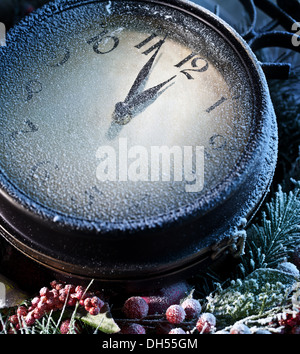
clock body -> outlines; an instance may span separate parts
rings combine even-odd
[[[1,48],[1,84],[0,95],[1,105],[0,182],[1,232],[5,238],[23,253],[49,268],[64,274],[115,284],[144,284],[182,275],[210,262],[224,249],[233,244],[239,228],[260,204],[268,189],[275,169],[277,153],[277,134],[276,121],[264,75],[254,55],[237,33],[221,20],[204,9],[186,1],[63,1],[50,3],[18,24],[8,35],[6,48]]]

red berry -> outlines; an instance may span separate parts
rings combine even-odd
[[[186,318],[190,320],[194,318],[198,318],[201,312],[201,308],[202,309],[199,301],[194,299],[186,299],[181,305],[185,311],[186,315]]]
[[[165,313],[169,306],[171,305],[169,299],[165,296],[148,296],[142,298],[148,303],[149,309],[148,314],[151,315],[157,314],[161,314]]]
[[[173,324],[179,324],[183,322],[185,318],[186,315],[184,309],[179,305],[172,305],[167,309],[166,313],[166,317],[169,322]]]
[[[134,323],[126,326],[122,328],[121,333],[122,334],[146,334],[145,328],[143,326]]]
[[[50,293],[50,290],[46,287],[44,287],[40,289],[40,293],[39,291],[41,297],[46,296],[44,297],[48,297]]]
[[[53,289],[55,289],[58,282],[55,280],[51,282],[50,285]]]
[[[45,303],[40,301],[37,306],[36,309],[36,310],[43,311],[47,311],[48,307],[47,303],[45,301]]]
[[[19,322],[18,316],[17,315],[13,315],[9,317],[10,324],[11,322],[13,325],[17,325]]]
[[[100,313],[100,309],[97,305],[96,307],[90,307],[88,311],[92,316],[95,316],[99,314]]]
[[[74,321],[73,325],[71,324],[71,320],[69,319],[63,321],[60,327],[60,330],[61,334],[67,334],[71,333],[75,334],[79,334],[82,332],[82,328],[81,327],[77,321]]]
[[[104,303],[99,297],[95,296],[91,298],[91,302],[92,306],[97,306],[101,308],[104,306]]]
[[[67,294],[71,294],[75,293],[75,289],[76,289],[74,285],[68,284],[66,284],[64,289],[69,293]]]
[[[26,307],[25,306],[21,306],[19,307],[18,307],[17,311],[17,315],[22,316],[20,317],[25,317],[27,315],[28,311]]]
[[[161,289],[157,293],[150,296],[143,296],[143,299],[148,303],[149,307],[149,315],[158,314],[164,314],[168,308],[172,305],[179,304],[181,299],[185,297],[188,291],[188,287],[186,282],[180,282],[167,287]]]
[[[33,317],[37,320],[43,317],[45,313],[45,311],[38,308],[37,308],[32,311],[33,315]]]
[[[183,282],[178,282],[180,283],[173,284],[165,288],[161,289],[161,294],[166,297],[167,297],[169,302],[169,306],[177,304],[179,304],[181,299],[183,299],[188,291],[188,287],[187,283]]]
[[[56,291],[57,289],[58,291],[63,289],[64,287],[64,285],[60,283],[56,283],[55,287]]]
[[[28,313],[25,319],[25,321],[28,326],[32,326],[35,322],[36,319],[35,319],[33,311],[32,311]]]
[[[59,297],[59,291],[55,289],[53,289],[50,291],[49,298],[54,298],[55,299]]]
[[[34,298],[33,299],[31,302],[31,305],[34,307],[36,307],[40,301],[40,298],[38,297],[36,297]]]
[[[196,326],[197,330],[202,334],[206,334],[212,332],[216,325],[216,319],[214,315],[210,313],[203,313],[198,320]]]
[[[179,335],[186,334],[186,332],[181,328],[176,328],[172,329],[169,333],[169,334],[173,334],[177,335],[175,334]]]
[[[87,307],[92,307],[91,298],[89,297],[90,298],[86,298],[84,301],[84,306]]]
[[[149,307],[147,303],[142,297],[136,296],[137,297],[132,297],[126,300],[126,301],[123,307],[123,311],[127,318],[136,319],[140,319],[145,317],[148,315]]]
[[[76,305],[77,301],[78,300],[70,297],[67,302],[67,306],[71,306],[71,307]]]

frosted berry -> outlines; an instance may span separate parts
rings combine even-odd
[[[181,303],[180,302],[180,300],[184,298],[188,290],[188,286],[186,282],[180,282],[171,285],[162,289],[161,290],[161,294],[166,297],[167,297],[169,302],[169,306],[177,304]]]
[[[151,294],[150,296],[143,296],[143,299],[148,303],[149,307],[149,315],[158,314],[164,314],[168,308],[172,305],[179,304],[181,299],[185,297],[188,291],[188,287],[187,283],[183,282],[178,282],[180,283],[173,284],[167,287],[163,288],[155,294]]]
[[[186,334],[186,332],[181,328],[176,328],[172,329],[169,333],[169,334],[173,334],[177,335]]]
[[[127,299],[123,307],[123,311],[126,317],[132,319],[140,319],[145,317],[148,315],[149,307],[147,303],[142,297],[137,296]]]
[[[212,332],[214,329],[216,325],[216,319],[214,315],[210,313],[203,313],[199,318],[196,325],[197,330],[202,334],[206,334]]]
[[[32,307],[36,307],[40,301],[40,298],[38,297],[36,297],[32,299],[31,303]]]
[[[184,309],[186,314],[186,318],[190,320],[194,318],[198,318],[201,312],[201,305],[199,301],[194,299],[186,299],[181,305],[183,309]]]
[[[160,314],[164,314],[170,305],[171,305],[169,300],[168,297],[164,296],[146,296],[148,297],[143,297],[143,298],[147,303],[149,307],[149,311],[148,313],[149,315]]]
[[[11,324],[16,325],[19,323],[19,320],[17,315],[13,315],[9,317],[9,320]]]
[[[97,305],[96,307],[93,307],[89,308],[88,312],[93,316],[95,316],[99,314],[100,313],[100,309]]]
[[[21,317],[25,317],[27,315],[28,311],[26,307],[25,306],[21,306],[19,307],[18,307],[17,311],[17,315],[19,315]]]
[[[186,315],[184,309],[179,305],[172,305],[167,309],[166,314],[167,321],[173,324],[179,324],[183,322],[185,318]]]
[[[40,289],[40,293],[39,291],[41,297],[44,296],[48,297],[50,293],[50,290],[46,287],[44,287]]]
[[[76,286],[75,288],[75,286],[71,284],[66,284],[68,285],[65,285],[64,289],[67,290],[68,293],[71,294],[75,293]]]
[[[82,329],[76,320],[75,322],[74,320],[73,324],[71,324],[71,320],[69,319],[63,321],[60,327],[60,330],[61,334],[71,334],[69,333],[76,334],[80,334],[82,333]]]
[[[91,298],[86,298],[84,301],[84,306],[87,311],[88,311],[88,309],[92,307]]]
[[[25,321],[28,326],[32,326],[35,322],[36,319],[35,319],[33,311],[29,312],[25,318]]]
[[[235,324],[232,328],[231,327],[230,334],[251,334],[250,328],[247,326],[241,323],[239,323]]]
[[[122,334],[146,334],[145,328],[142,326],[138,324],[133,323],[133,324],[128,325],[122,328],[121,333]]]

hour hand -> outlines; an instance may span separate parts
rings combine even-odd
[[[160,84],[149,89],[139,94],[134,95],[131,99],[120,102],[116,104],[114,113],[113,117],[115,122],[120,125],[125,125],[130,122],[134,115],[138,113],[153,103],[158,97],[158,96],[164,92],[163,88],[176,77],[176,75]]]

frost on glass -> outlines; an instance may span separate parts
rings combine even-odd
[[[58,1],[55,15],[20,29],[14,43],[9,43],[5,51],[5,63],[1,63],[0,95],[1,105],[1,121],[0,164],[3,175],[22,193],[38,204],[56,211],[55,222],[60,220],[59,214],[66,214],[80,218],[113,222],[136,220],[162,214],[196,202],[200,197],[223,181],[238,164],[244,153],[252,130],[253,99],[248,83],[248,76],[237,55],[217,33],[190,17],[185,18],[175,11],[159,6],[127,6],[126,1],[122,6],[112,1],[77,7],[61,12]],[[186,193],[186,181],[112,181],[100,182],[95,173],[101,161],[96,155],[101,146],[111,146],[119,157],[119,138],[127,139],[128,147],[143,146],[149,151],[154,146],[204,147],[204,189],[197,193]],[[145,54],[145,50],[167,36],[144,89],[150,88],[176,75],[175,79],[155,101],[123,127],[115,127],[113,138],[107,134],[112,125],[112,118],[116,103],[124,100],[138,73],[153,53]],[[135,47],[154,33],[156,37],[146,45],[140,48]],[[179,63],[193,53],[195,57],[178,67]],[[207,63],[210,67],[204,72],[196,72]]]

